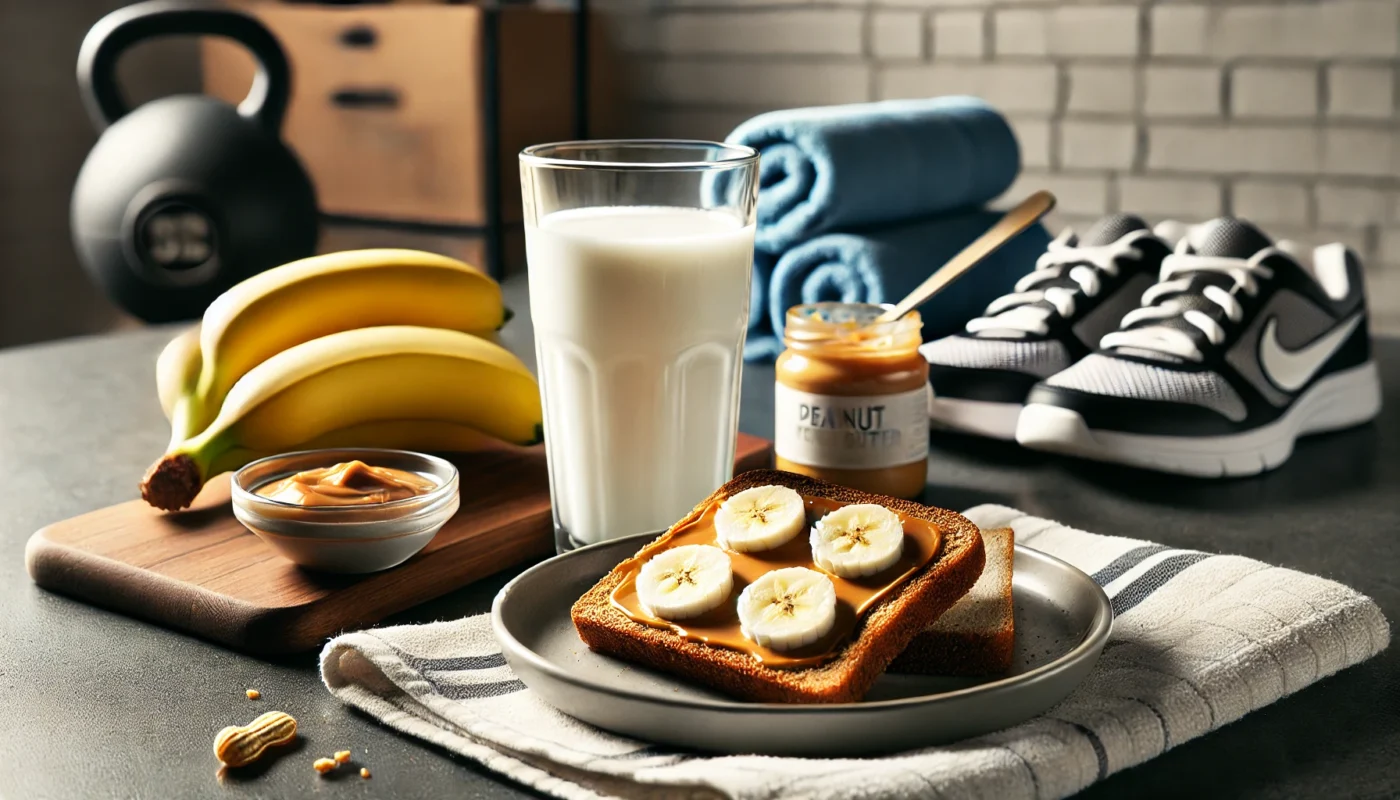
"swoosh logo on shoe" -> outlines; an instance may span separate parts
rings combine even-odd
[[[1286,391],[1293,392],[1303,387],[1312,377],[1345,342],[1355,330],[1361,319],[1360,312],[1299,350],[1288,350],[1279,343],[1277,336],[1277,317],[1270,317],[1262,333],[1259,348],[1260,361],[1265,375],[1273,384]]]

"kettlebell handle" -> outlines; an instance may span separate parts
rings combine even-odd
[[[120,55],[134,44],[155,37],[182,34],[223,36],[242,44],[255,56],[257,69],[250,91],[237,108],[241,116],[254,120],[276,135],[286,112],[290,95],[290,69],[286,56],[276,39],[261,22],[246,13],[218,5],[180,0],[150,0],[121,8],[106,15],[90,29],[81,46],[77,66],[78,84],[84,107],[99,133],[130,111],[117,84],[115,66]]]

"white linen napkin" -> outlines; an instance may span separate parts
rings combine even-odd
[[[322,680],[336,697],[393,727],[479,762],[490,770],[560,798],[776,797],[905,797],[918,795],[1043,799],[1069,796],[1108,775],[1149,760],[1166,749],[1209,732],[1383,650],[1389,644],[1389,625],[1374,601],[1338,583],[1241,557],[1175,549],[1139,540],[1091,534],[1000,506],[983,505],[965,513],[982,528],[1013,526],[1017,542],[1059,557],[1091,575],[1110,596],[1117,616],[1110,640],[1090,677],[1066,701],[1039,718],[1002,731],[949,745],[872,758],[820,759],[700,755],[619,737],[565,716],[537,698],[510,672],[494,640],[488,615],[422,625],[391,627],[342,635],[328,642],[321,655]]]

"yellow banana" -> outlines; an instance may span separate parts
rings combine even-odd
[[[194,388],[200,373],[202,362],[200,347],[200,326],[196,324],[169,342],[159,355],[157,362],[157,391],[162,410],[167,419],[171,418],[182,396],[187,394]],[[426,429],[406,431],[402,434],[415,441],[420,437],[427,436],[426,441],[435,442],[446,436],[448,441],[469,443],[475,441],[457,432],[430,427]],[[376,428],[372,433],[373,438],[393,442],[399,433],[385,433]],[[487,333],[473,333],[478,336],[494,343],[500,344],[499,332],[494,331]],[[451,446],[443,448],[444,452],[462,452],[474,450],[475,446],[462,447]],[[328,443],[317,447],[350,446],[374,447],[380,445],[360,444],[356,445]],[[175,440],[170,443],[172,448],[186,437],[177,430]],[[354,431],[346,441],[354,441],[358,431]],[[182,425],[176,424],[173,428],[180,429]]]
[[[542,438],[542,415],[538,384],[525,366],[507,350],[478,337],[447,329],[410,326],[383,326],[339,332],[291,347],[254,367],[230,389],[215,420],[199,434],[176,445],[149,469],[142,483],[142,495],[150,504],[167,509],[183,508],[191,502],[216,465],[229,468],[223,455],[236,449],[259,453],[287,451],[334,432],[369,423],[396,420],[431,420],[455,423],[514,444],[533,444]]]
[[[158,398],[166,417],[170,418],[181,396],[192,391],[199,378],[202,361],[200,349],[200,326],[196,324],[183,332],[170,341],[158,356],[156,368]]]
[[[477,430],[457,423],[432,420],[390,420],[368,422],[329,432],[285,450],[273,451],[259,451],[235,447],[212,460],[209,474],[214,475],[235,470],[255,460],[290,450],[307,450],[329,448],[382,448],[443,453],[467,453],[483,451],[498,447],[500,441]]]
[[[201,365],[195,387],[181,394],[170,412],[173,443],[195,435],[212,422],[231,387],[250,370],[282,351],[323,336],[357,328],[390,325],[414,325],[483,334],[499,329],[506,319],[499,285],[487,275],[455,259],[421,251],[394,249],[370,249],[325,254],[289,263],[246,279],[219,296],[204,313],[200,335]]]

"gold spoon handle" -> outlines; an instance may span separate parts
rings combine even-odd
[[[890,322],[902,317],[923,304],[971,268],[992,254],[1007,242],[1034,224],[1055,206],[1055,198],[1049,191],[1037,191],[1003,216],[998,222],[941,267],[895,306],[877,318],[876,322]]]

